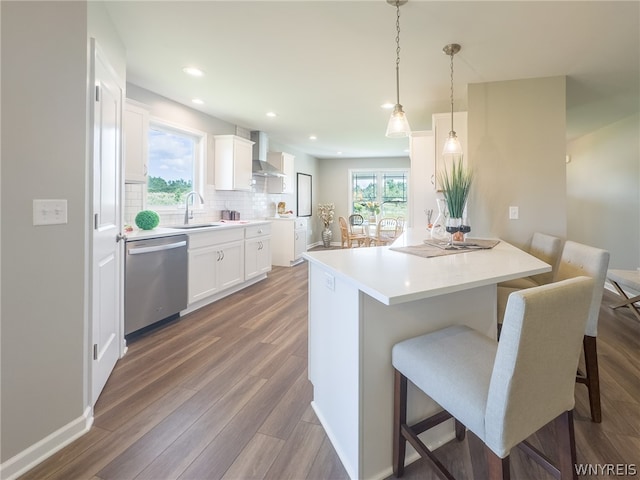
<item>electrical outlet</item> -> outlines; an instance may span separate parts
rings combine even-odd
[[[335,289],[335,278],[334,276],[330,274],[325,272],[325,284],[326,288],[332,291],[336,290]]]
[[[510,206],[509,209],[509,219],[514,220],[520,219],[519,218],[519,208],[516,206]]]

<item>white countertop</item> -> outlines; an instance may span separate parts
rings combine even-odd
[[[356,285],[359,290],[387,305],[397,304],[482,286],[531,275],[548,272],[552,269],[549,265],[504,241],[500,241],[494,248],[487,250],[478,250],[437,257],[425,258],[410,254],[391,250],[387,247],[367,247],[306,252],[302,256],[309,261],[323,266],[335,274]],[[420,245],[429,235],[425,230],[407,229],[403,235],[397,239],[393,246],[405,246]]]
[[[240,220],[238,221],[226,220],[214,222],[207,222],[212,226],[184,229],[180,228],[158,227],[151,230],[144,230],[136,228],[131,232],[126,232],[127,240],[137,240],[162,237],[206,231],[210,231],[233,228],[240,228],[252,225],[271,223],[269,220]]]

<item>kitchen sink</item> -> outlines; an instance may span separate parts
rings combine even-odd
[[[200,224],[195,224],[175,225],[168,228],[177,229],[190,229],[201,228],[216,227],[220,226],[219,224],[215,223],[204,223]]]

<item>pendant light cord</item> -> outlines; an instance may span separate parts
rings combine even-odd
[[[396,29],[397,33],[396,38],[396,42],[397,46],[396,51],[396,74],[397,100],[396,105],[400,104],[399,97],[399,74],[400,52],[400,7],[399,0],[396,0],[397,17],[396,20]]]
[[[451,53],[450,58],[450,91],[451,113],[451,131],[453,131],[453,120],[454,110],[453,89],[453,80],[454,72],[453,61],[454,53]]]

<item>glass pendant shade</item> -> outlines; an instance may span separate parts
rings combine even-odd
[[[390,118],[387,126],[386,135],[388,137],[394,138],[405,137],[409,136],[411,130],[408,121],[407,117],[400,104],[396,104]]]
[[[462,155],[462,148],[458,138],[455,131],[450,131],[447,140],[446,140],[442,154],[445,155]]]

